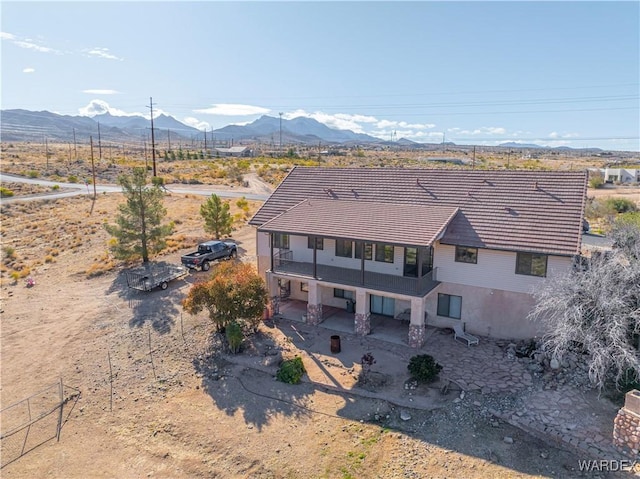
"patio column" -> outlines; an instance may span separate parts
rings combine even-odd
[[[411,299],[411,314],[408,337],[408,343],[411,348],[421,348],[424,344],[426,337],[426,323],[425,316],[424,299],[419,297],[415,297]]]
[[[355,303],[355,308],[354,327],[356,335],[363,336],[370,334],[371,330],[370,317],[370,310],[369,303],[367,300],[367,293],[366,289],[356,288]]]
[[[322,322],[323,318],[322,307],[322,293],[321,288],[316,281],[308,281],[308,291],[307,316],[306,323],[310,325],[317,325]]]
[[[268,291],[269,293],[271,314],[275,315],[279,314],[280,297],[280,293],[278,283],[278,279],[270,272],[266,273]]]

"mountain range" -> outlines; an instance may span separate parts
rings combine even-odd
[[[0,135],[3,141],[42,141],[45,137],[50,141],[69,142],[90,137],[104,141],[124,142],[146,139],[151,129],[151,121],[141,116],[114,116],[107,112],[93,117],[61,115],[45,111],[31,111],[19,109],[1,110]],[[249,141],[279,145],[281,140],[283,144],[304,144],[308,145],[329,144],[342,144],[383,143],[381,139],[347,130],[333,129],[311,118],[299,117],[290,120],[277,118],[265,115],[246,125],[229,125],[206,133],[207,140],[234,142]],[[165,138],[170,134],[172,140],[187,140],[204,141],[205,132],[187,125],[170,116],[164,114],[154,118],[154,133]]]
[[[357,133],[350,130],[335,129],[308,117],[285,119],[265,115],[250,123],[243,125],[231,125],[205,132],[185,124],[168,115],[162,114],[154,118],[154,131],[157,144],[163,144],[167,141],[181,143],[208,142],[226,145],[256,143],[275,146],[286,145],[330,146],[335,145],[351,146],[356,145],[399,147],[411,149],[431,149],[443,147],[459,147],[454,143],[448,142],[444,145],[432,143],[420,143],[404,138],[391,142],[365,134]],[[22,142],[22,141],[41,142],[45,141],[69,143],[74,142],[88,143],[90,136],[96,141],[111,142],[119,144],[150,141],[151,122],[141,115],[125,116],[114,116],[107,112],[92,117],[63,115],[45,111],[32,111],[20,109],[0,110],[0,140]],[[519,148],[553,150],[573,150],[569,146],[554,148],[531,144],[505,142],[492,148]],[[596,148],[585,148],[579,150],[596,153],[603,150]]]

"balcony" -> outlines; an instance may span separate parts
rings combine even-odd
[[[273,260],[273,272],[307,279],[314,279],[338,285],[361,287],[374,290],[423,297],[440,283],[434,279],[437,270],[433,270],[419,278],[415,278],[353,269],[322,264],[315,264],[315,278],[314,275],[314,263],[302,262],[292,260],[293,254],[292,250],[284,252],[275,252]]]

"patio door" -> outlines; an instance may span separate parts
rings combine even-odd
[[[376,314],[393,317],[395,312],[395,299],[382,296],[370,295],[370,311],[372,314]]]

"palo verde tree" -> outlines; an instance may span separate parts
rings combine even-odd
[[[602,390],[611,379],[617,384],[640,382],[640,354],[639,350],[640,320],[640,226],[630,221],[614,225],[611,234],[614,246],[611,252],[592,255],[583,266],[563,275],[551,279],[535,293],[536,305],[530,314],[530,318],[541,320],[546,328],[545,345],[552,354],[560,358],[567,352],[578,347],[581,352],[587,353],[590,380]]]
[[[126,202],[118,206],[119,212],[114,225],[105,224],[105,228],[115,239],[111,247],[112,252],[118,259],[129,259],[141,257],[144,263],[149,262],[149,256],[158,252],[165,247],[165,239],[173,230],[173,223],[161,224],[166,214],[166,210],[163,205],[164,193],[158,185],[148,185],[146,171],[142,168],[134,168],[131,175],[122,175],[118,178],[118,182],[122,187]]]
[[[215,239],[219,239],[223,236],[228,236],[233,229],[233,218],[230,213],[230,206],[228,201],[222,201],[217,195],[212,194],[200,208],[200,213],[205,222],[204,230],[213,235]]]
[[[255,329],[264,312],[268,296],[264,280],[259,276],[254,267],[246,263],[238,262],[226,262],[215,265],[211,278],[207,281],[194,284],[183,302],[184,309],[191,314],[196,314],[204,310],[208,311],[209,317],[216,326],[219,331],[233,322],[245,323]]]

